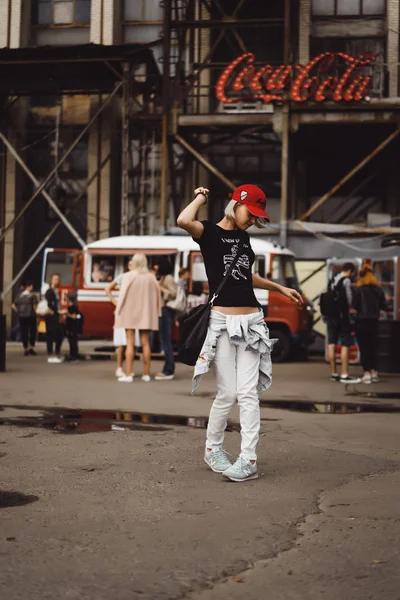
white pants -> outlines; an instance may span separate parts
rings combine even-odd
[[[259,439],[260,421],[260,413],[257,386],[259,377],[260,359],[260,354],[252,351],[246,351],[246,343],[235,345],[231,344],[228,333],[224,329],[218,341],[214,361],[214,365],[217,381],[217,395],[211,408],[207,432],[206,448],[212,448],[222,444],[229,414],[236,400],[239,404],[241,431],[241,455],[249,460],[257,460],[256,447]]]

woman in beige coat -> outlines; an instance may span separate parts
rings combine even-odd
[[[161,302],[159,285],[154,275],[148,269],[146,256],[142,254],[134,254],[131,263],[131,271],[123,275],[122,282],[115,315],[115,327],[125,328],[127,337],[126,356],[126,375],[118,378],[118,382],[131,383],[134,377],[133,368],[134,355],[135,351],[134,340],[135,330],[139,330],[140,340],[143,353],[144,369],[142,380],[148,383],[151,379],[150,374],[151,351],[150,346],[150,331],[159,331],[159,317],[161,313]]]

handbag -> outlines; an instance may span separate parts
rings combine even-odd
[[[175,311],[177,316],[181,316],[181,315],[185,314],[187,301],[186,294],[183,288],[178,285],[177,287],[177,291],[175,299],[168,301],[165,305]]]
[[[46,299],[41,299],[43,300],[40,300],[36,308],[36,314],[38,314],[40,316],[46,316],[49,312],[49,308],[48,303]]]
[[[240,258],[243,245],[243,240],[241,240],[238,246],[237,254],[232,262],[219,286],[213,296],[206,304],[202,304],[192,309],[183,320],[180,327],[180,334],[178,350],[178,357],[181,362],[193,367],[196,363],[206,338],[209,322],[211,310],[216,299],[219,295],[231,273]]]

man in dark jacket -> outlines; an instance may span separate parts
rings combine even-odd
[[[351,278],[355,272],[355,268],[352,263],[346,262],[342,267],[341,272],[334,277],[330,284],[331,288],[337,292],[338,308],[338,313],[336,317],[329,317],[326,319],[327,327],[328,351],[328,356],[331,368],[331,380],[344,383],[359,383],[361,379],[353,377],[348,374],[349,360],[349,349],[353,341],[353,337],[351,332],[350,311],[352,304],[353,294],[352,296]],[[336,368],[336,345],[341,342],[341,374],[339,375]]]

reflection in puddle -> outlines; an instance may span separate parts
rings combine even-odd
[[[209,417],[192,417],[168,415],[145,414],[136,412],[122,411],[87,410],[51,409],[40,407],[31,407],[8,407],[14,409],[40,412],[40,414],[5,417],[0,418],[0,425],[12,425],[22,427],[42,427],[60,433],[86,433],[104,431],[111,431],[115,432],[129,430],[154,431],[168,431],[170,426],[185,426],[206,429]],[[239,431],[239,424],[229,423],[226,431]]]

